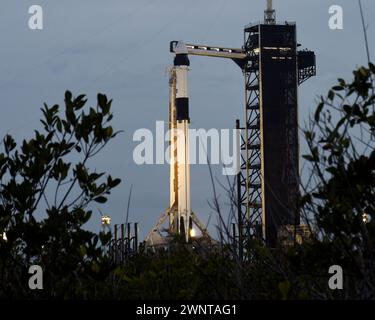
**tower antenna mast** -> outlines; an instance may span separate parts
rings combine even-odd
[[[267,0],[267,7],[264,13],[264,16],[265,24],[275,24],[276,22],[276,14],[274,9],[273,8],[273,1],[271,0]]]

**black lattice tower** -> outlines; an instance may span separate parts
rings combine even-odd
[[[296,28],[294,23],[277,24],[273,21],[269,21],[262,24],[253,24],[245,27],[244,34],[244,49],[247,57],[243,69],[245,81],[245,123],[241,131],[241,171],[237,178],[239,237],[241,258],[246,242],[255,237],[263,240],[267,245],[272,247],[276,245],[278,228],[285,225],[299,225],[299,215],[297,204],[299,185],[299,154],[298,131],[298,85],[316,73],[314,52],[308,51],[297,51]],[[236,125],[240,129],[239,120]]]
[[[253,49],[250,41],[252,33],[245,31],[245,43],[244,48],[247,53],[248,58],[243,68],[244,79],[245,119],[245,125],[242,129],[241,140],[241,171],[238,177],[240,199],[239,200],[239,205],[241,209],[241,217],[238,222],[241,224],[239,235],[245,237],[247,240],[255,236],[260,236],[261,232],[262,213],[261,192],[261,140],[260,115],[259,66],[258,55]]]

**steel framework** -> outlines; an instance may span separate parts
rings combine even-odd
[[[241,130],[241,142],[240,146],[241,154],[241,169],[237,177],[238,219],[239,254],[242,260],[243,254],[243,250],[248,240],[254,237],[260,237],[262,233],[262,202],[261,142],[260,105],[260,95],[259,88],[260,84],[259,73],[259,53],[256,49],[256,44],[252,42],[254,33],[249,29],[245,29],[244,36],[244,49],[247,57],[243,67],[244,83],[245,115],[245,126],[241,128],[239,119],[236,122],[236,128]]]
[[[240,126],[240,120],[236,120],[236,128],[241,130],[241,170],[237,177],[238,239],[239,257],[244,258],[249,240],[256,238],[271,246],[275,246],[278,227],[285,225],[299,225],[299,215],[297,207],[297,200],[299,185],[298,107],[297,86],[316,74],[315,55],[312,51],[296,51],[297,46],[295,28],[294,23],[276,24],[274,20],[270,21],[246,26],[244,30],[244,45],[243,49],[246,54],[246,58],[242,68],[245,81],[245,122],[243,127]]]

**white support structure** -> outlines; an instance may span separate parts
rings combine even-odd
[[[237,48],[231,48],[216,46],[209,45],[209,46],[205,45],[189,44],[184,44],[186,51],[188,55],[206,56],[210,57],[227,58],[235,60],[238,59],[242,59],[246,58],[246,54],[243,49]],[[178,46],[181,46],[182,41],[172,41],[170,45],[170,51],[177,54],[179,50]]]

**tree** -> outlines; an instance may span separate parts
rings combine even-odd
[[[348,84],[342,79],[338,79],[338,85],[333,87],[328,93],[327,98],[322,97],[309,128],[305,133],[310,152],[303,157],[310,163],[310,175],[308,184],[301,202],[303,207],[306,220],[314,226],[316,239],[302,254],[302,268],[316,273],[327,272],[329,265],[339,264],[343,268],[346,280],[341,297],[362,298],[375,298],[375,179],[375,109],[374,82],[375,66],[370,63],[368,67],[362,67],[354,71],[354,80]],[[329,297],[332,293],[326,292],[322,296]]]
[[[98,94],[96,107],[86,108],[86,95],[80,95],[74,98],[69,90],[65,94],[65,114],[61,114],[59,105],[48,106],[44,103],[42,123],[44,129],[36,130],[33,138],[24,140],[19,146],[9,134],[3,140],[3,151],[0,155],[0,233],[5,232],[7,241],[0,239],[0,297],[20,297],[37,296],[60,297],[86,297],[91,291],[85,285],[87,280],[91,288],[96,283],[92,280],[98,277],[103,279],[109,272],[112,267],[100,248],[109,241],[110,235],[102,233],[98,235],[83,229],[83,225],[89,220],[92,214],[89,204],[96,202],[100,204],[106,202],[111,190],[120,183],[120,179],[115,179],[104,173],[89,169],[89,160],[99,153],[117,134],[110,124],[112,118],[111,107],[112,101],[102,94]],[[38,264],[43,268],[45,289],[40,292],[31,292],[27,285],[29,276],[28,269],[31,264]]]

